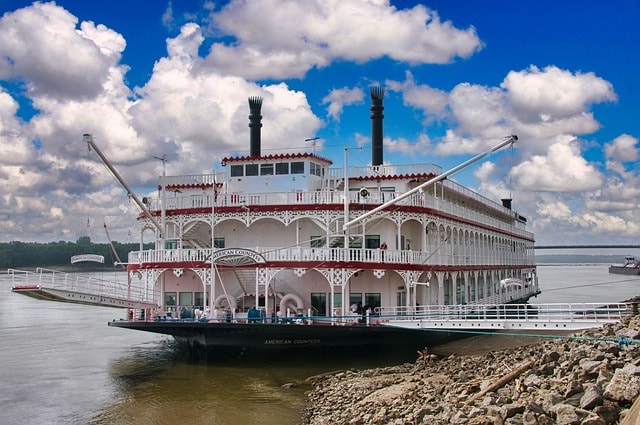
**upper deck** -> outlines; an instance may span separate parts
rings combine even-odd
[[[260,174],[262,168],[258,167],[258,176],[238,176],[238,171],[232,173],[230,165],[222,172],[214,174],[186,175],[165,177],[166,192],[164,203],[167,215],[198,213],[220,209],[240,209],[244,212],[278,207],[319,210],[341,208],[345,203],[344,178],[345,170],[341,168],[329,168],[324,172],[313,173],[313,164],[316,157],[311,155],[301,158],[292,158],[294,162],[305,160],[303,179],[304,185],[285,185],[283,181],[288,175]],[[533,234],[525,230],[524,219],[518,214],[500,203],[491,200],[451,180],[442,180],[423,192],[419,192],[399,202],[398,206],[412,210],[443,215],[512,234],[527,239],[533,239]],[[433,164],[407,164],[358,167],[350,167],[347,172],[349,182],[346,203],[372,208],[396,198],[419,183],[441,173],[441,167]],[[161,199],[148,199],[149,208],[158,212],[162,209]],[[259,165],[268,163],[268,158],[257,158]],[[244,166],[257,163],[242,159]],[[243,180],[241,185],[233,184],[234,180]],[[275,169],[267,167],[267,174]],[[276,176],[280,178],[279,182],[275,181]],[[366,193],[359,192],[364,188]]]

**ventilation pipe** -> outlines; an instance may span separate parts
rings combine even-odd
[[[384,117],[383,112],[384,108],[382,104],[384,93],[384,88],[377,86],[375,86],[370,88],[370,94],[372,103],[371,110],[372,132],[372,166],[378,166],[383,164],[383,119]]]
[[[262,97],[253,96],[248,98],[250,110],[249,120],[250,134],[250,157],[259,157],[261,154],[261,132],[262,122],[261,124],[262,117],[261,115]]]

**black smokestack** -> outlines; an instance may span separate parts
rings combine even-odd
[[[384,94],[384,88],[377,86],[373,86],[370,90],[372,104],[371,109],[372,131],[372,166],[383,165],[383,117],[384,119],[382,102]]]
[[[250,134],[250,156],[261,156],[261,129],[262,125],[261,121],[262,117],[261,115],[262,97],[253,96],[248,98],[250,110],[249,120]]]

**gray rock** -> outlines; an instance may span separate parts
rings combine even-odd
[[[637,398],[640,393],[640,376],[637,376],[630,374],[623,369],[617,369],[614,373],[613,377],[606,387],[604,393],[604,397],[610,400],[621,402],[626,402],[631,403]]]
[[[596,385],[591,385],[586,388],[585,392],[581,398],[579,404],[580,408],[588,410],[592,410],[597,406],[603,404],[603,393],[600,387]]]

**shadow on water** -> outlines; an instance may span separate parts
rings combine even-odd
[[[109,375],[114,387],[114,403],[104,407],[92,420],[91,424],[115,424],[198,423],[220,425],[244,423],[248,424],[275,425],[300,424],[306,399],[305,392],[312,388],[305,381],[308,377],[333,371],[349,369],[362,369],[392,365],[415,360],[415,354],[404,360],[388,353],[375,356],[334,355],[321,357],[307,356],[263,358],[253,357],[237,359],[218,359],[212,362],[191,358],[176,342],[164,340],[133,347],[123,355],[112,361],[109,368]]]

